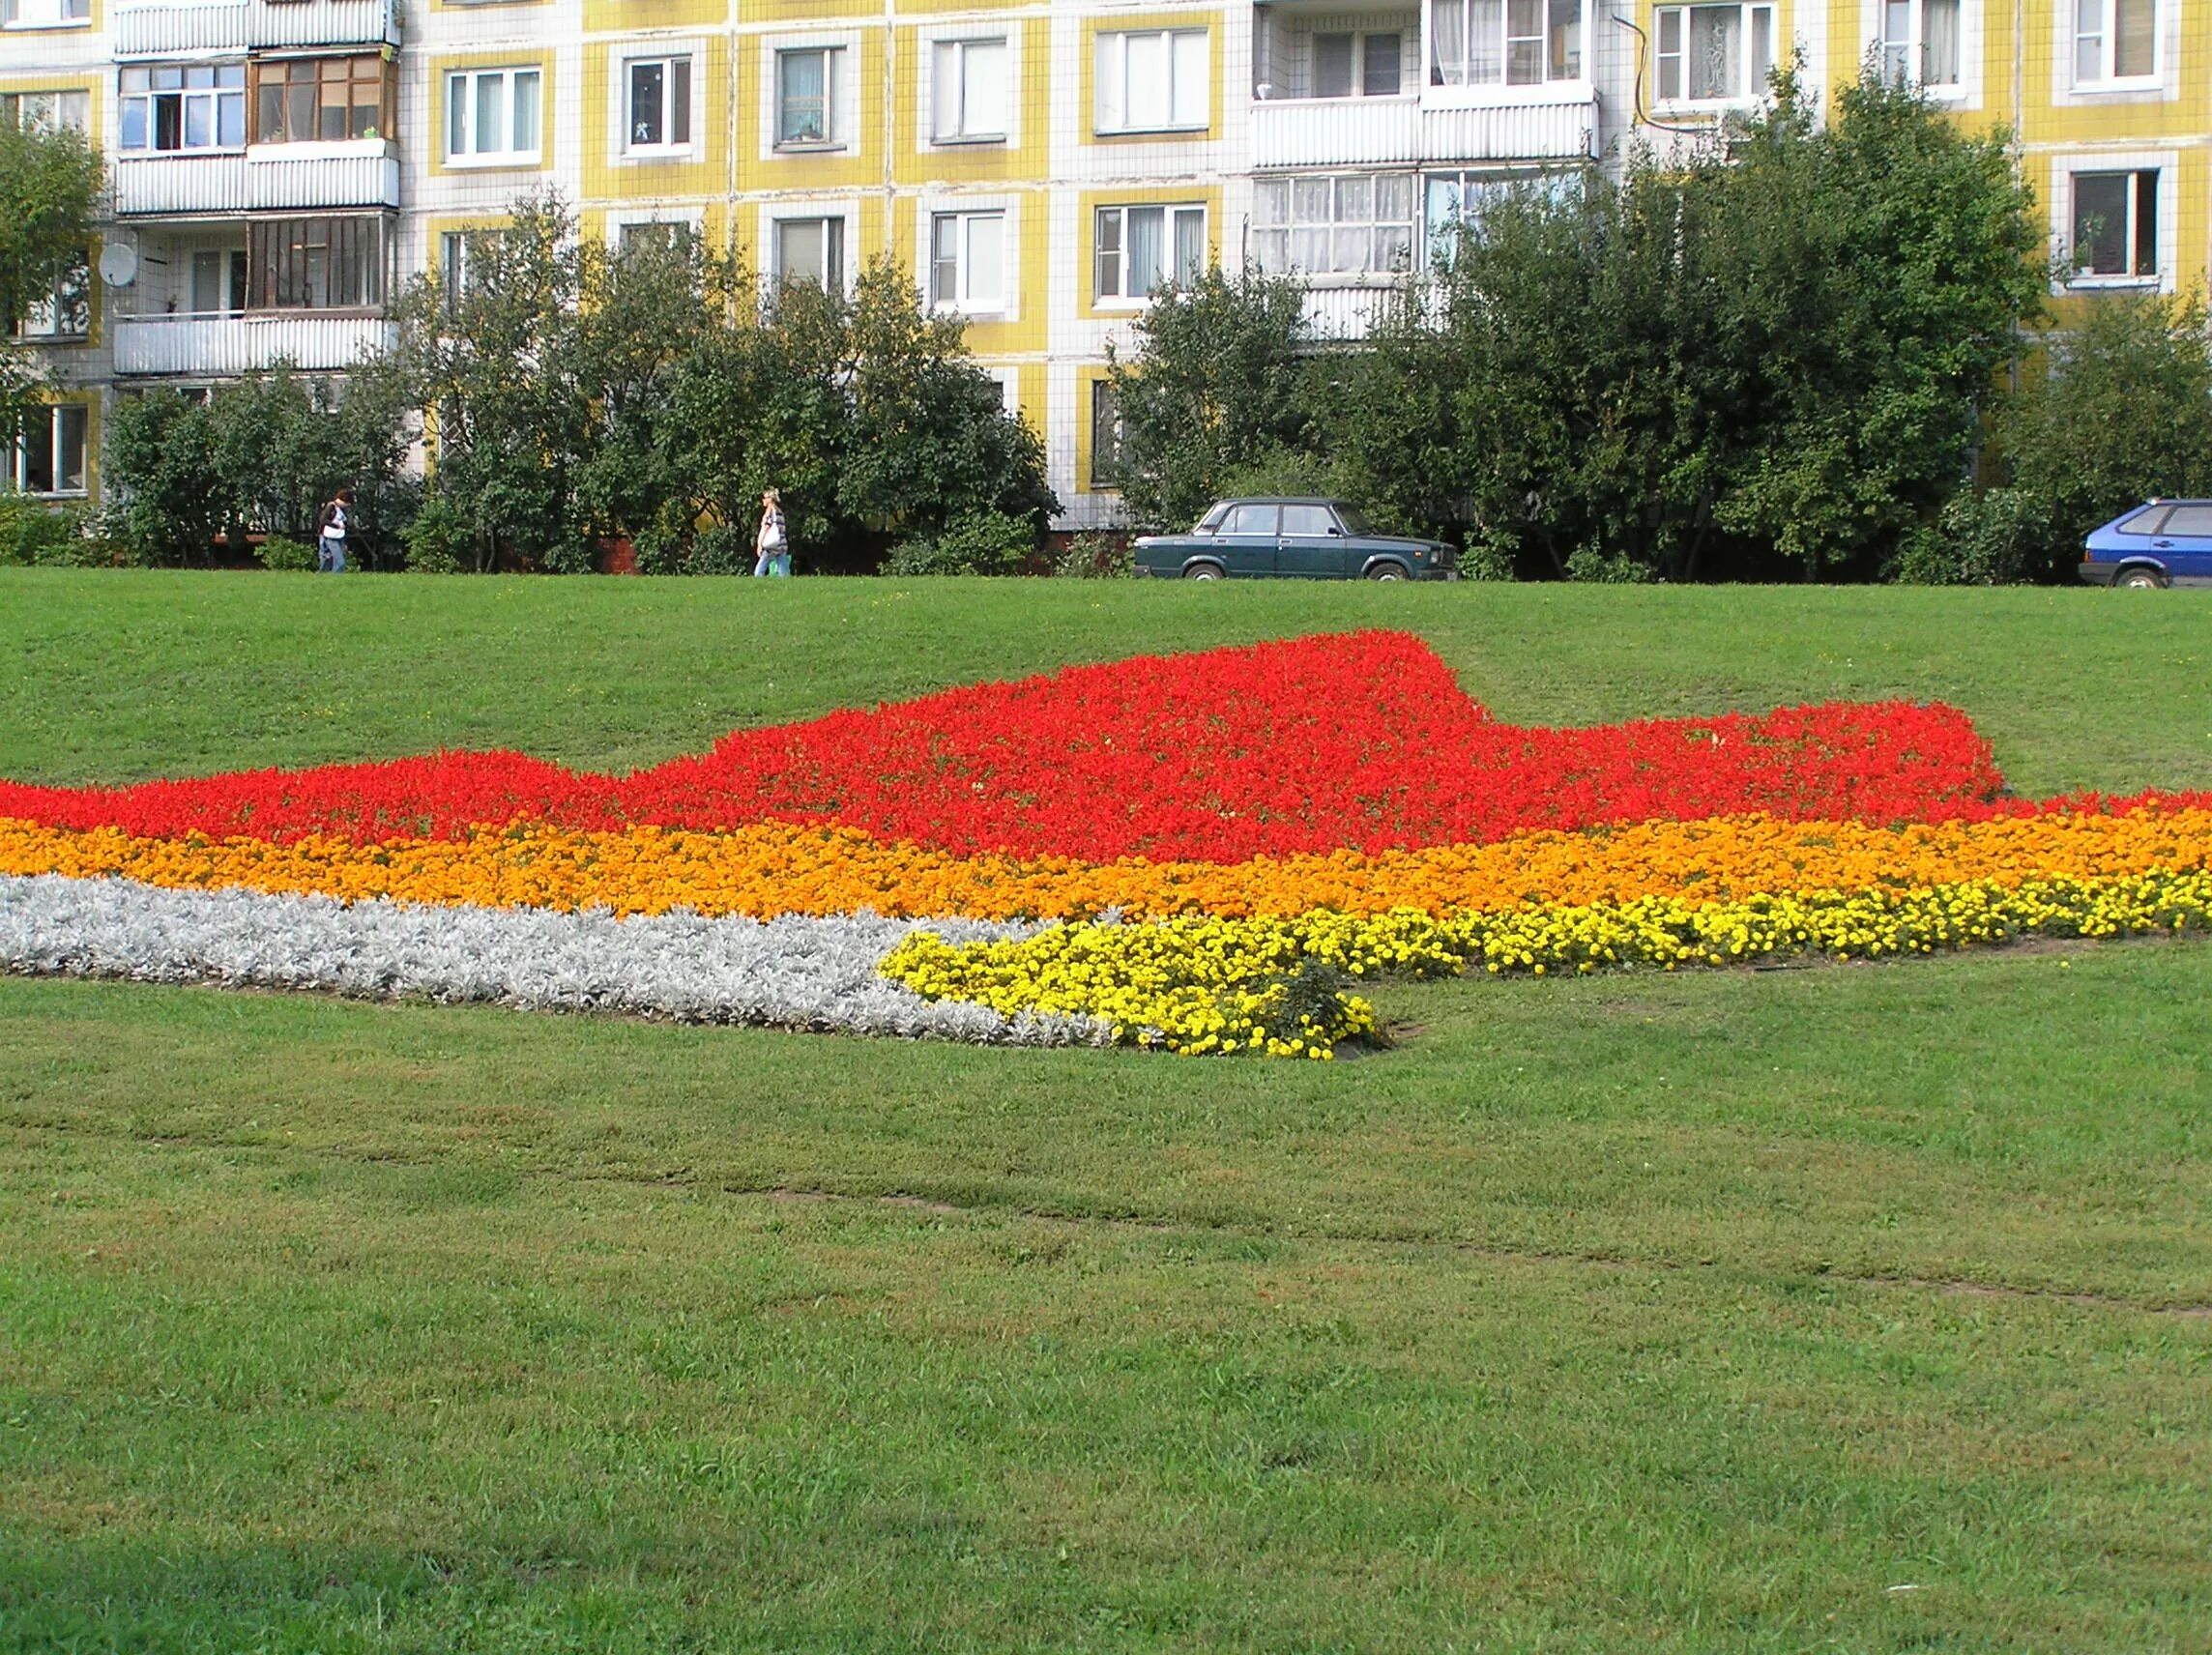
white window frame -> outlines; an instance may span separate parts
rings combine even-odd
[[[125,64],[118,71],[117,153],[135,158],[242,153],[249,136],[247,73],[245,60],[210,64],[166,62]],[[158,148],[160,103],[170,99],[176,100],[179,143],[173,148]],[[210,140],[196,144],[187,140],[194,104],[204,105]],[[214,77],[226,73],[236,77],[232,84],[184,85],[191,71],[204,71]],[[222,111],[226,102],[233,108],[238,137],[228,142],[221,138]],[[131,146],[125,139],[133,111],[139,119],[142,143]],[[177,77],[176,86],[159,86],[155,80],[165,74]]]
[[[68,129],[89,136],[91,101],[89,89],[70,89],[21,91],[1,95],[13,102],[15,123],[22,131],[48,132]]]
[[[11,30],[33,30],[70,28],[89,28],[91,24],[91,0],[0,0],[0,28]]]
[[[89,252],[81,253],[77,262],[58,275],[47,296],[30,305],[15,326],[15,337],[27,342],[49,343],[82,342],[90,337],[92,329],[93,275]],[[83,326],[65,329],[61,326],[64,316],[82,316]]]
[[[26,420],[36,420],[43,411],[47,420],[57,483],[64,470],[60,462],[65,427],[73,423],[70,416],[73,415],[77,446],[76,473],[82,480],[75,486],[33,490],[29,488],[27,447],[18,434],[4,443],[6,465],[0,483],[8,491],[35,498],[84,498],[89,494],[91,447],[89,405],[79,402],[57,402],[27,412]]]
[[[832,210],[793,211],[780,204],[766,220],[771,282],[778,288],[794,278],[785,267],[785,235],[796,226],[819,226],[825,239],[825,284],[835,293],[850,293],[853,275],[853,222],[847,212]]]
[[[446,166],[459,168],[535,166],[542,163],[544,128],[543,69],[541,64],[518,64],[507,66],[458,69],[445,73],[441,112],[443,156]],[[495,149],[477,148],[481,86],[497,82],[503,147]],[[534,113],[530,144],[526,148],[515,145],[516,91],[525,80],[531,83]],[[468,148],[454,149],[455,94],[460,97]]]
[[[2070,90],[2089,93],[2148,90],[2161,87],[2168,53],[2166,36],[2172,8],[2163,0],[2140,0],[2152,7],[2151,30],[2152,62],[2146,71],[2124,75],[2117,73],[2116,57],[2119,40],[2116,14],[2120,0],[2060,0],[2056,9],[2063,42],[2060,71]],[[2082,14],[2094,5],[2099,20],[2094,31],[2086,27]],[[2082,73],[2083,56],[2095,57],[2093,73]]]
[[[1966,95],[1975,37],[1977,0],[1947,0],[1958,9],[1954,44],[1958,59],[1953,79],[1932,80],[1927,74],[1929,43],[1928,11],[1933,0],[1871,0],[1869,38],[1874,44],[1885,82],[1917,88],[1932,99],[1947,102],[1963,100]],[[1902,20],[1903,33],[1895,32]]]
[[[935,36],[920,43],[927,61],[923,77],[923,141],[937,148],[1008,144],[1013,134],[1017,81],[1014,40],[1007,34]],[[968,58],[980,51],[996,52],[999,63],[999,97],[995,119],[968,108]],[[949,83],[955,94],[951,101],[943,97]],[[953,105],[948,123],[945,104],[949,101]]]
[[[1394,28],[1365,27],[1332,18],[1330,27],[1307,29],[1301,37],[1304,49],[1304,98],[1332,101],[1401,97],[1418,89],[1417,64],[1409,73],[1409,49],[1416,58],[1421,50],[1421,38],[1417,26],[1410,31],[1402,25]],[[1320,41],[1337,37],[1348,38],[1352,44],[1350,90],[1343,93],[1324,93],[1320,86]],[[1373,39],[1389,36],[1398,40],[1397,87],[1393,93],[1369,90],[1373,67],[1370,46]]]
[[[245,314],[250,255],[243,241],[238,246],[189,247],[173,255],[181,268],[185,314],[206,317],[234,316]],[[218,259],[218,285],[221,299],[214,308],[203,308],[197,302],[197,267],[202,257]]]
[[[1360,169],[1313,170],[1268,175],[1256,181],[1252,220],[1255,261],[1271,274],[1295,274],[1312,285],[1361,285],[1396,278],[1397,271],[1375,262],[1376,232],[1405,226],[1407,269],[1419,267],[1421,176],[1408,167],[1376,171]],[[1368,253],[1361,269],[1339,268],[1335,252],[1339,233],[1357,229],[1366,235]],[[1331,252],[1326,268],[1310,268],[1298,260],[1299,233],[1326,236]],[[1371,208],[1366,218],[1352,220],[1339,217],[1347,181],[1356,187],[1364,179]],[[1325,219],[1299,215],[1300,185],[1309,189],[1324,181],[1329,193],[1329,215]],[[1406,194],[1407,213],[1404,218],[1378,217],[1385,177]],[[1279,218],[1267,210],[1267,197],[1279,189],[1284,208]],[[1269,255],[1270,237],[1282,237],[1280,258]]]
[[[1533,100],[1547,96],[1546,88],[1587,86],[1590,78],[1590,0],[1570,0],[1559,9],[1574,12],[1574,52],[1572,65],[1556,72],[1551,43],[1557,19],[1553,0],[1525,0],[1535,8],[1535,17],[1516,16],[1516,0],[1424,0],[1421,34],[1416,44],[1415,86],[1425,82],[1430,95],[1447,102]],[[1516,77],[1513,47],[1517,44],[1534,44],[1539,73]],[[1486,63],[1478,79],[1473,41],[1478,24],[1495,55],[1495,74]],[[1462,44],[1456,61],[1445,54],[1445,44],[1456,32]],[[1441,14],[1454,16],[1448,27],[1440,24]]]
[[[1212,111],[1212,44],[1208,27],[1099,31],[1096,35],[1093,55],[1093,132],[1099,135],[1149,133],[1202,132],[1210,131]],[[1128,59],[1132,44],[1141,40],[1161,42],[1169,71],[1164,117],[1149,121],[1131,108],[1128,93]]]
[[[1664,107],[1681,109],[1736,107],[1755,103],[1766,95],[1766,77],[1778,60],[1778,7],[1770,0],[1726,0],[1720,5],[1702,3],[1659,7],[1653,14],[1654,102]],[[1738,61],[1731,67],[1737,89],[1718,96],[1695,97],[1690,94],[1689,68],[1693,12],[1724,9],[1737,12]],[[1761,28],[1765,37],[1763,63],[1760,48]],[[1669,91],[1671,61],[1674,90]]]
[[[854,118],[861,102],[857,78],[861,40],[858,33],[814,33],[765,38],[759,53],[758,152],[763,160],[803,160],[807,157],[830,154],[857,156],[866,148],[862,139],[864,123]],[[786,53],[826,52],[830,74],[825,89],[829,129],[822,141],[782,142],[780,136],[782,61]]]
[[[688,234],[694,244],[702,243],[704,235],[704,208],[670,207],[610,213],[606,224],[607,245],[619,252],[631,232],[648,228],[680,230]]]
[[[1012,314],[1017,273],[1014,215],[1008,203],[961,201],[923,205],[924,296],[930,310],[995,317]],[[983,223],[996,222],[998,238],[999,292],[976,292],[973,282],[974,237]],[[947,260],[939,254],[946,224],[953,226],[952,256]],[[947,266],[951,272],[950,294],[944,279]]]
[[[845,46],[833,43],[776,46],[771,53],[771,118],[774,148],[785,153],[834,150],[842,147],[842,135],[846,126]],[[820,56],[823,86],[822,131],[819,136],[787,136],[784,130],[784,86],[786,66],[791,59],[807,56]]]
[[[2178,206],[2178,154],[2172,150],[2118,153],[2077,152],[2052,157],[2051,186],[2052,251],[2063,273],[2055,290],[2062,292],[2129,291],[2174,292],[2179,247],[2175,216]],[[2156,172],[2154,272],[2141,274],[2102,275],[2074,273],[2077,178],[2083,175],[2137,174]],[[2135,199],[2131,190],[2128,237],[2131,247],[2135,239]]]
[[[979,366],[979,371],[998,385],[1002,411],[1007,419],[1019,420],[1022,416],[1020,393],[1020,368],[1012,365],[993,366]]]
[[[1099,307],[1138,309],[1150,305],[1158,287],[1204,276],[1208,247],[1208,210],[1205,202],[1135,202],[1097,207],[1092,214],[1092,301]],[[1158,214],[1161,218],[1160,245],[1165,266],[1152,285],[1143,293],[1129,294],[1130,279],[1128,217],[1133,214]],[[1198,252],[1196,268],[1185,271],[1177,251],[1184,226],[1195,219]],[[1113,287],[1109,290],[1105,279],[1108,258],[1113,259]]]
[[[652,161],[688,158],[698,149],[702,109],[699,99],[702,77],[698,70],[702,54],[695,48],[672,43],[660,50],[619,52],[614,56],[615,125],[619,137],[615,153],[626,160]],[[634,138],[635,127],[631,91],[635,70],[655,64],[663,66],[660,101],[661,141],[644,143]],[[685,130],[681,140],[669,136],[676,105],[677,65],[684,69]]]

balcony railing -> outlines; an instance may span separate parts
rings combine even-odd
[[[1471,101],[1463,89],[1447,89],[1448,102],[1435,94],[1425,97],[1271,100],[1254,103],[1254,166],[1261,169],[1561,160],[1588,157],[1594,153],[1598,115],[1595,94],[1578,84],[1575,91],[1494,101]]]
[[[112,168],[116,213],[122,217],[173,217],[276,211],[315,211],[370,208],[395,209],[399,201],[399,166],[390,145],[380,139],[255,146],[243,152],[210,155],[118,156]]]
[[[399,44],[398,15],[393,0],[187,0],[183,3],[131,3],[127,0],[113,14],[117,56],[141,56],[208,51],[241,51],[250,48],[350,44]]]
[[[383,348],[391,338],[391,324],[376,316],[292,311],[238,315],[200,315],[121,316],[112,321],[114,363],[117,374],[224,377],[268,368],[282,360],[307,371],[336,371],[354,366],[364,355]]]

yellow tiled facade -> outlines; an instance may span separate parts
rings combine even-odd
[[[220,380],[277,356],[337,370],[379,336],[378,305],[406,272],[439,268],[451,237],[496,224],[522,192],[557,189],[601,236],[643,222],[684,221],[763,275],[844,280],[880,256],[911,271],[924,298],[966,316],[971,346],[1042,437],[1068,524],[1110,519],[1116,502],[1091,484],[1103,363],[1158,282],[1204,259],[1299,270],[1321,330],[1354,334],[1392,274],[1486,182],[1618,155],[1632,137],[1695,129],[1757,100],[1764,68],[1794,49],[1831,95],[1872,54],[1976,127],[2008,126],[2064,267],[2060,314],[2109,289],[2201,285],[2212,259],[2212,0],[1760,0],[1604,10],[1589,0],[1272,0],[1213,5],[1098,0],[434,0],[399,12],[392,0],[27,0],[0,38],[0,91],[19,119],[51,118],[58,93],[114,160],[116,211],[102,239],[130,248],[133,272],[96,287],[79,334],[47,341],[93,412],[112,386]],[[393,131],[319,103],[312,141],[264,128],[269,87],[302,57],[348,58],[360,77],[386,76]],[[95,488],[96,452],[71,474]]]

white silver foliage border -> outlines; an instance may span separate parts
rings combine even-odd
[[[1020,935],[1035,928],[960,920],[893,920],[873,916],[706,919],[686,913],[618,919],[609,914],[429,906],[222,890],[172,890],[120,879],[0,875],[0,972],[317,991],[363,999],[485,1002],[537,1011],[615,1013],[671,1020],[1028,1045],[1106,1044],[1110,1031],[1095,1018],[1043,1014],[1010,1018],[971,1002],[929,1001],[877,973],[878,963],[905,935],[926,928],[956,942]]]

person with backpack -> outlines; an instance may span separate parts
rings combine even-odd
[[[756,540],[758,554],[754,573],[756,577],[788,577],[791,571],[791,555],[779,492],[772,487],[765,490],[762,499],[763,513]]]
[[[319,526],[317,572],[342,573],[346,571],[346,545],[354,492],[350,487],[340,487],[321,510]]]

